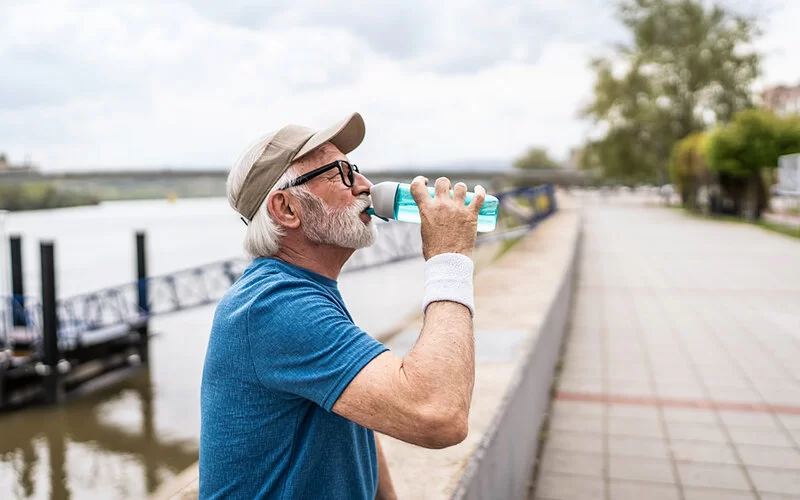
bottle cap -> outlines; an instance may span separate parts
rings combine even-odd
[[[392,181],[388,181],[373,185],[370,189],[370,196],[372,200],[373,208],[374,215],[384,218],[395,219],[394,206],[396,194],[399,183]]]

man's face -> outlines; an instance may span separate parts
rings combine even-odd
[[[316,243],[330,244],[353,249],[363,248],[373,244],[377,236],[377,230],[369,215],[364,212],[371,204],[369,197],[369,191],[372,184],[362,175],[355,173],[353,185],[349,187],[344,184],[338,168],[333,168],[304,184],[311,195],[300,192],[295,194],[302,204],[301,226],[307,238]],[[320,149],[320,154],[314,156],[314,161],[304,165],[298,174],[303,174],[320,166],[339,160],[347,160],[346,156],[331,144],[325,144]]]

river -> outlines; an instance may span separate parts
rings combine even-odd
[[[151,363],[147,371],[105,391],[59,407],[26,409],[0,415],[0,499],[143,499],[165,481],[193,463],[197,457],[199,429],[199,390],[202,365],[214,307],[209,306],[152,319]],[[39,295],[39,241],[52,240],[55,246],[58,297],[66,297],[135,280],[135,231],[146,231],[149,273],[157,275],[243,255],[241,243],[245,227],[223,198],[162,201],[109,202],[96,206],[9,214],[7,225],[10,234],[22,234],[26,295]],[[339,281],[341,292],[357,324],[372,335],[380,335],[417,310],[422,292],[422,259],[418,259],[342,275]],[[393,291],[391,300],[386,300],[387,286]]]

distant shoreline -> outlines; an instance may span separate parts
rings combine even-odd
[[[100,197],[92,194],[68,191],[57,189],[53,184],[45,183],[26,183],[17,185],[0,185],[0,209],[14,212],[72,207],[77,206],[96,205],[102,201]]]

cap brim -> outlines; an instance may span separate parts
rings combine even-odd
[[[352,114],[347,118],[313,135],[299,151],[294,157],[294,161],[299,159],[308,154],[323,144],[329,142],[336,146],[343,154],[347,154],[354,150],[363,140],[365,136],[365,125],[362,116],[357,112]]]

